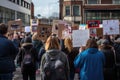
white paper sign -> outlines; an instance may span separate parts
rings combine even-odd
[[[30,31],[30,26],[26,26],[25,28],[25,32],[30,32],[31,30]]]
[[[120,33],[119,30],[119,20],[103,20],[103,33],[104,35],[108,35],[119,34]]]
[[[89,30],[88,29],[86,30],[73,30],[72,36],[73,40],[73,47],[76,47],[85,46],[87,41],[89,38]]]

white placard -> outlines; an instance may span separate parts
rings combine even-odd
[[[30,31],[30,26],[26,26],[25,28],[25,32],[30,32],[31,30]]]
[[[72,36],[73,40],[73,47],[76,47],[85,46],[87,41],[89,38],[89,30],[88,29],[86,30],[73,30]]]
[[[120,33],[119,28],[119,20],[103,20],[103,33],[104,35],[108,35],[119,34]]]

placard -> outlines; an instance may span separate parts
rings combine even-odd
[[[52,27],[50,25],[44,24],[40,24],[38,27],[38,31],[37,29],[38,36],[39,36],[41,40],[46,41],[49,36],[51,35],[52,31]]]
[[[99,28],[100,24],[100,21],[98,20],[89,20],[88,22],[87,20],[88,28]]]
[[[87,29],[85,30],[73,30],[72,36],[73,40],[73,47],[76,47],[85,46],[87,41],[89,38],[89,30]]]
[[[112,35],[119,34],[120,33],[119,28],[119,20],[103,20],[103,35]]]
[[[25,26],[25,32],[31,32],[30,27],[31,26]]]
[[[17,31],[17,32],[22,30],[22,25],[23,27],[22,22],[21,20],[16,20],[18,21],[9,21],[8,24],[8,28],[9,26],[8,31]]]

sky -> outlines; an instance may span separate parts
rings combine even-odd
[[[59,4],[58,0],[32,0],[32,1],[34,4],[34,13],[36,17],[39,13],[41,16],[42,17],[50,17],[48,16],[53,15],[51,14],[55,12],[59,13]]]

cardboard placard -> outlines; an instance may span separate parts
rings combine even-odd
[[[63,33],[67,33],[67,34],[72,32],[71,29],[71,28],[73,25],[73,23],[71,22],[69,22],[61,20],[55,20],[53,21],[52,32],[54,34],[58,34],[56,35],[60,38],[58,39],[62,39],[67,35],[65,34]]]
[[[39,36],[41,40],[46,41],[49,36],[51,35],[52,31],[52,27],[50,25],[44,24],[40,24],[38,27],[38,31],[37,29],[38,36]]]
[[[23,25],[21,20],[17,20],[19,21],[9,21],[8,24],[8,28],[9,26],[8,31],[12,32],[16,31],[17,32],[22,31],[22,27]]]
[[[31,32],[37,32],[38,26],[40,23],[41,22],[37,19],[31,19],[30,21],[31,25],[30,23],[31,27]]]

